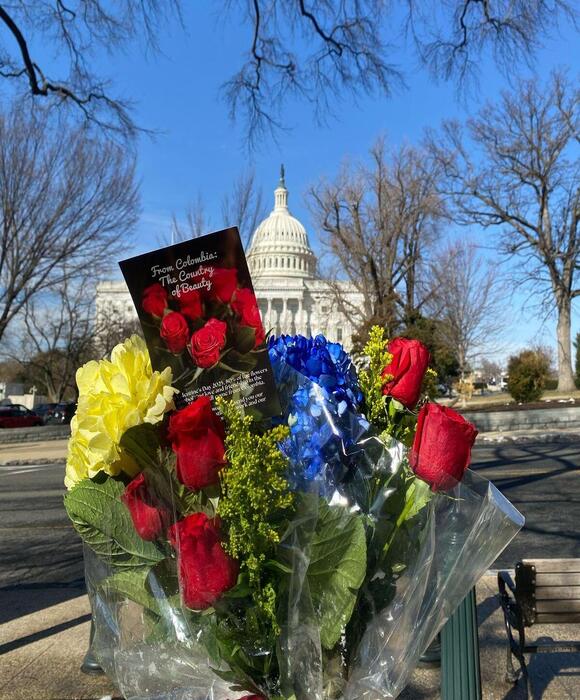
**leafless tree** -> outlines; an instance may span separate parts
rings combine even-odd
[[[482,380],[488,384],[498,382],[502,375],[502,369],[499,363],[484,357],[481,359],[480,368]]]
[[[483,351],[489,351],[498,341],[498,335],[504,324],[503,306],[501,302],[502,289],[493,270],[482,259],[474,245],[464,240],[449,245],[433,258],[431,265],[432,271],[433,293],[428,302],[429,314],[440,321],[436,331],[447,346],[455,349],[462,380],[470,366],[481,356]]]
[[[454,200],[456,220],[460,223],[498,229],[500,234],[500,248],[506,256],[517,260],[517,278],[528,285],[557,315],[558,389],[566,392],[574,389],[571,355],[570,321],[572,300],[580,294],[576,273],[580,264],[580,163],[577,150],[580,137],[580,92],[563,74],[554,74],[546,86],[534,80],[523,81],[513,93],[505,93],[499,103],[488,105],[467,124],[467,137],[457,123],[445,123],[442,133],[430,135],[431,152],[445,173],[442,190]]]
[[[107,318],[97,319],[95,312],[95,279],[90,270],[85,275],[71,280],[65,273],[62,284],[57,290],[46,292],[39,297],[27,300],[17,319],[15,330],[3,344],[3,356],[19,365],[24,375],[52,402],[58,402],[76,395],[75,375],[78,367],[92,359],[99,359],[109,354],[113,347],[134,333],[142,334],[136,315],[134,321],[108,314]]]
[[[195,198],[189,205],[185,214],[185,222],[179,220],[175,214],[172,215],[171,230],[169,234],[162,234],[159,238],[160,244],[167,245],[193,238],[201,236],[210,231],[210,220],[206,211],[206,205],[202,193],[198,192]]]
[[[93,340],[92,359],[100,359],[109,355],[114,347],[118,344],[123,342],[132,335],[137,335],[143,337],[143,333],[141,325],[136,314],[132,318],[119,315],[118,317],[110,316],[100,322],[95,322],[93,326]]]
[[[401,326],[408,326],[419,316],[432,291],[428,282],[427,253],[439,236],[440,227],[446,215],[444,206],[436,190],[437,173],[419,150],[406,146],[389,153],[380,138],[371,151],[370,165],[345,164],[333,182],[322,181],[310,189],[309,196],[310,207],[319,230],[323,233],[322,244],[331,256],[333,270],[338,270],[336,277],[336,302],[340,310],[351,318],[358,330],[357,335],[363,337],[369,325],[377,323],[386,327],[391,333]],[[362,308],[340,292],[345,277],[362,296],[364,301]]]
[[[283,111],[288,97],[296,96],[310,102],[319,118],[328,117],[336,101],[345,94],[386,96],[403,84],[399,44],[406,31],[422,60],[436,76],[462,78],[476,70],[484,54],[492,53],[500,66],[530,60],[543,39],[556,29],[561,18],[575,18],[572,0],[411,0],[400,3],[388,3],[383,0],[226,0],[219,7],[220,21],[230,20],[249,29],[248,52],[240,67],[223,87],[233,117],[244,121],[250,142],[266,130],[287,126]],[[0,3],[0,25],[4,30],[0,51],[0,76],[20,86],[33,97],[75,107],[87,121],[128,137],[137,131],[127,100],[115,96],[106,78],[95,71],[99,51],[122,51],[132,42],[144,41],[148,48],[156,47],[158,36],[172,16],[181,19],[182,0],[18,0]],[[32,47],[36,41],[51,48],[55,56],[54,66],[41,65]]]
[[[93,316],[93,297],[84,281],[71,281],[65,274],[63,282],[57,291],[43,295],[42,299],[34,298],[27,300],[19,317],[18,330],[6,345],[13,350],[6,353],[12,359],[19,362],[27,374],[48,398],[52,402],[61,402],[67,393],[74,391],[74,379],[77,368],[89,359],[94,341],[92,324]]]
[[[260,221],[265,218],[267,211],[265,204],[262,190],[257,183],[254,170],[245,171],[234,181],[230,190],[224,194],[221,203],[221,220],[217,226],[221,228],[232,225],[238,226],[243,245],[248,247],[252,235]],[[201,192],[198,192],[195,199],[187,209],[184,223],[180,222],[174,214],[172,218],[172,228],[170,234],[161,237],[159,241],[166,245],[170,243],[198,237],[210,231],[213,225],[211,217],[207,213],[206,203]]]
[[[60,120],[54,122],[46,112],[30,113],[17,104],[8,114],[0,114],[0,341],[12,320],[32,298],[43,292],[58,290],[67,282],[91,270],[96,278],[107,271],[127,245],[127,237],[136,223],[139,207],[133,159],[117,146],[108,141],[95,140],[82,128],[66,132]]]
[[[244,247],[248,246],[252,236],[259,223],[266,217],[267,212],[262,189],[257,183],[254,170],[250,170],[241,174],[239,178],[234,182],[231,192],[224,195],[222,202],[222,218],[225,225],[238,225]]]

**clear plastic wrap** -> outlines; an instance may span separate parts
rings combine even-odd
[[[386,435],[379,436],[362,416],[334,398],[321,387],[283,363],[277,366],[277,381],[283,404],[283,420],[291,426],[290,436],[279,445],[290,464],[289,480],[297,494],[296,509],[279,543],[280,585],[277,595],[280,630],[275,648],[258,648],[250,639],[240,652],[271,671],[272,681],[244,691],[229,674],[226,663],[217,668],[209,633],[211,610],[194,614],[183,605],[177,582],[175,553],[168,545],[161,548],[167,559],[141,568],[142,586],[135,590],[135,569],[131,573],[132,584],[123,593],[123,568],[102,550],[85,549],[86,575],[95,623],[94,653],[127,700],[234,700],[247,697],[301,700],[377,700],[397,697],[406,685],[418,659],[456,607],[521,528],[524,519],[492,484],[469,470],[454,490],[435,494],[410,474],[406,447]],[[220,605],[239,605],[226,595]]]

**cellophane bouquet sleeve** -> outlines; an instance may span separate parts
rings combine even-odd
[[[144,360],[134,387],[143,394],[128,407],[119,396],[120,381],[95,381],[111,367],[95,364],[73,426],[67,473],[66,509],[85,544],[86,576],[96,628],[92,650],[125,697],[132,700],[343,700],[395,698],[403,690],[421,654],[456,607],[523,525],[523,518],[491,484],[466,468],[476,431],[463,418],[415,397],[427,368],[424,354],[396,355],[377,328],[367,347],[367,364],[359,373],[340,346],[325,340],[283,336],[270,341],[269,350],[283,411],[275,421],[256,421],[231,402],[217,401],[217,412],[205,396],[179,411],[173,410],[170,377],[157,377],[140,354],[147,353],[137,340],[128,341],[126,352]],[[133,410],[128,424],[114,425],[111,410],[125,418]]]

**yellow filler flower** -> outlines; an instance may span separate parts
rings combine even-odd
[[[134,335],[113,349],[110,360],[91,361],[78,369],[76,376],[79,393],[77,411],[71,422],[71,436],[68,447],[65,482],[67,489],[71,489],[75,484],[102,471],[114,476],[123,471],[132,476],[140,470],[137,463],[119,447],[120,440],[127,429],[143,423],[156,424],[162,420],[165,412],[173,408],[173,397],[177,390],[171,386],[172,373],[169,367],[161,372],[153,371],[145,342],[138,336]]]

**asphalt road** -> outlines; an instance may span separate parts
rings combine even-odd
[[[0,605],[0,622],[45,605],[47,592],[54,603],[83,593],[83,565],[81,544],[68,521],[62,503],[64,488],[62,483],[64,464],[23,466],[0,466],[0,598],[3,588],[18,587],[30,593],[23,596],[19,610]],[[543,443],[478,445],[474,452],[473,467],[498,487],[526,517],[526,527],[497,561],[493,568],[511,568],[520,557],[580,557],[580,442],[565,443]]]
[[[512,568],[517,561],[523,558],[580,558],[580,441],[564,443],[504,443],[488,445],[477,445],[473,457],[473,468],[480,474],[493,482],[496,486],[526,518],[525,527],[494,564],[494,568]]]
[[[63,506],[63,495],[65,491],[63,484],[64,464],[19,466],[0,466],[0,623],[18,617],[83,594],[85,590],[82,550],[81,542],[70,524]],[[14,596],[9,596],[10,605],[3,604],[2,588],[18,587],[22,592],[15,601]]]

